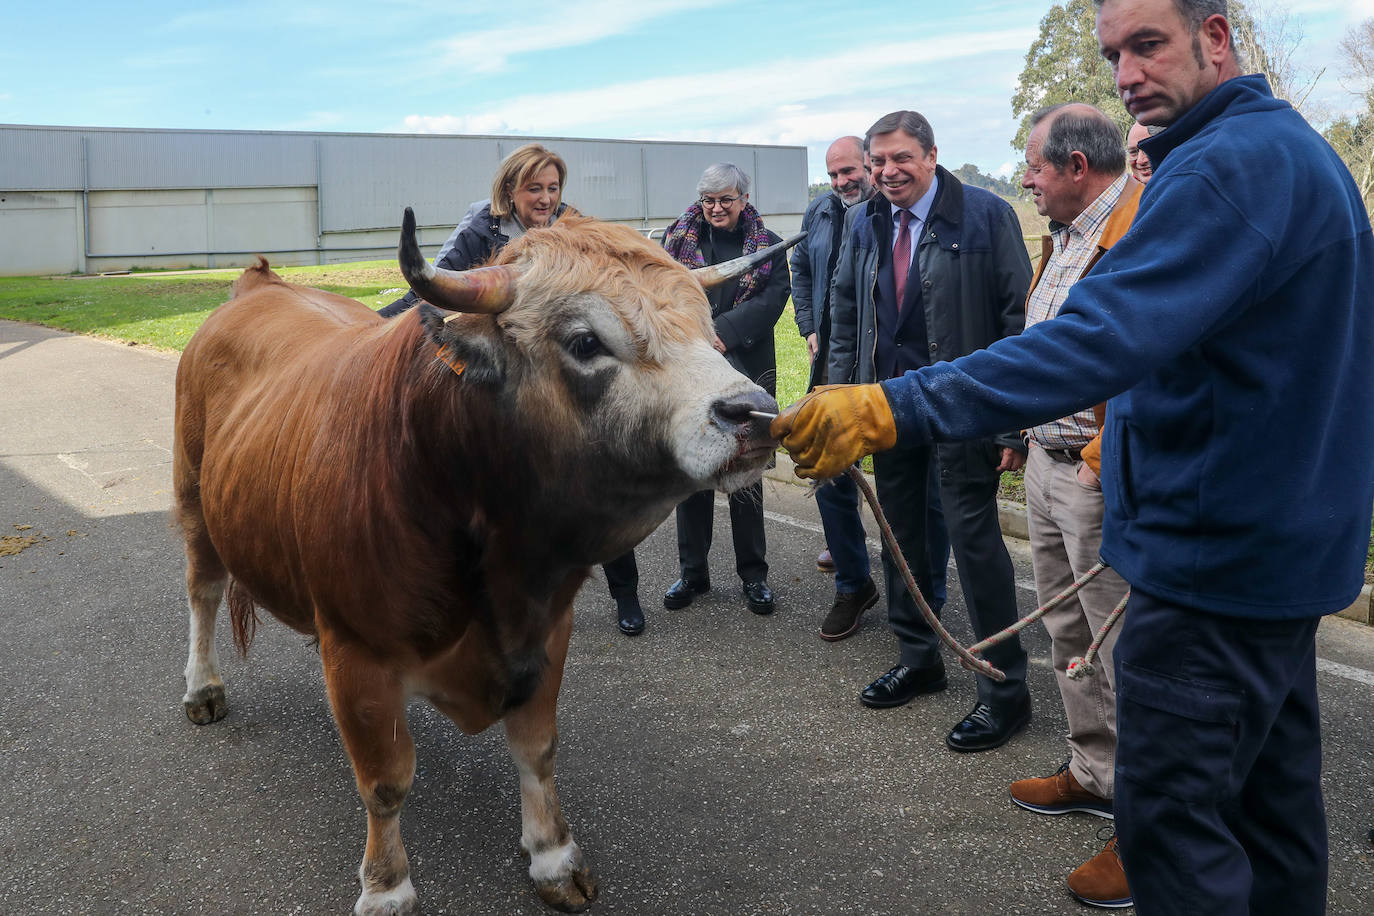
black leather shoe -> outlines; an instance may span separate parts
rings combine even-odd
[[[645,627],[645,620],[642,608],[636,594],[622,599],[617,599],[618,620],[617,625],[620,631],[628,636],[633,636],[641,634]]]
[[[750,610],[756,614],[763,615],[771,614],[774,610],[775,600],[772,592],[765,581],[743,583],[743,592],[747,600]]]
[[[925,668],[916,668],[903,665],[897,665],[868,685],[860,694],[860,699],[863,704],[872,708],[890,708],[904,705],[919,695],[941,691],[946,688],[947,682],[943,661]]]
[[[687,607],[692,601],[695,596],[709,591],[710,587],[709,579],[694,581],[683,578],[673,583],[665,593],[663,601],[665,607],[669,609],[679,609]]]
[[[1024,728],[1031,720],[1031,705],[1029,695],[1025,693],[1020,700],[1006,706],[995,706],[983,703],[976,704],[972,712],[953,728],[945,740],[950,749],[960,752],[974,752],[992,749],[1002,746],[1016,733]]]

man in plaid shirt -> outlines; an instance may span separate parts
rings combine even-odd
[[[1125,172],[1125,156],[1119,127],[1097,109],[1084,103],[1046,108],[1033,114],[1022,186],[1032,191],[1039,213],[1050,218],[1050,234],[1042,238],[1043,254],[1026,303],[1026,326],[1055,317],[1074,283],[1089,272],[1105,252],[1131,225],[1143,186]],[[1108,569],[1043,618],[1052,639],[1052,659],[1068,720],[1069,759],[1051,776],[1014,781],[1010,790],[1014,803],[1041,814],[1060,814],[1079,811],[1111,819],[1116,740],[1114,681],[1111,657],[1116,631],[1104,642],[1094,675],[1071,681],[1065,671],[1071,658],[1084,655],[1099,628],[1128,589],[1124,580]],[[1044,605],[1098,562],[1104,506],[1100,482],[1100,426],[1094,410],[1088,409],[1026,431],[1029,449],[1025,475],[1029,531],[1038,599]],[[1069,876],[1070,890],[1083,902],[1111,906],[1129,906],[1131,897],[1113,838],[1102,852]]]

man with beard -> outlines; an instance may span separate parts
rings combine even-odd
[[[830,328],[830,287],[834,268],[842,246],[846,210],[872,196],[861,139],[853,135],[835,139],[826,153],[826,166],[832,190],[811,202],[801,224],[808,237],[793,250],[791,263],[794,315],[799,332],[807,344],[811,367],[808,390],[825,382]],[[820,626],[820,636],[828,641],[842,640],[857,631],[862,613],[878,602],[878,590],[872,579],[865,531],[859,512],[857,487],[845,476],[815,493],[828,546],[817,559],[818,569],[835,574],[836,595],[831,610]]]

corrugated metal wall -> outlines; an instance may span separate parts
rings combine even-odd
[[[691,203],[702,168],[725,160],[740,166],[754,180],[751,199],[780,232],[795,228],[807,203],[806,148],[552,138],[113,129],[0,125],[0,273],[26,273],[57,269],[89,270],[178,263],[227,266],[253,250],[274,252],[278,263],[343,260],[390,248],[404,206],[415,207],[425,247],[437,246],[472,201],[489,197],[492,177],[501,159],[523,143],[540,142],[562,154],[570,169],[563,199],[588,215],[650,227],[662,226]],[[43,240],[29,238],[44,199],[69,211],[75,202],[80,226],[72,232],[69,220],[43,219]],[[46,263],[33,263],[33,250],[53,250]],[[277,189],[275,193],[241,196],[246,189]],[[260,202],[260,226],[254,226],[252,201]]]

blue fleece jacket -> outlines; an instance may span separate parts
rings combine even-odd
[[[1247,76],[1223,82],[1167,130],[1141,144],[1156,167],[1131,230],[1071,292],[1058,317],[961,359],[925,368],[883,383],[897,419],[899,442],[960,440],[1055,419],[1109,397],[1103,451],[1104,527],[1101,554],[1132,586],[1157,597],[1216,613],[1253,618],[1300,618],[1338,611],[1353,602],[1362,582],[1374,490],[1374,244],[1363,203],[1342,161],[1287,103],[1274,99],[1263,76]]]

